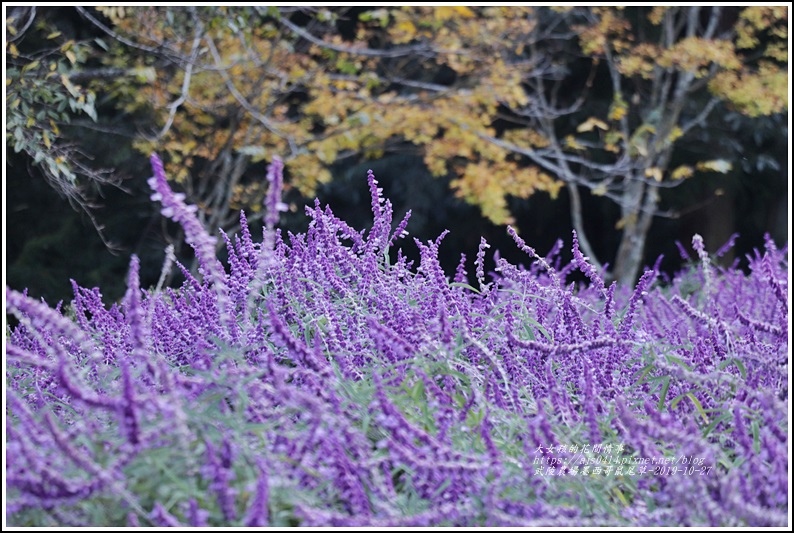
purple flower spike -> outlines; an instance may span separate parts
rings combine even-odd
[[[603,292],[605,287],[603,279],[599,275],[595,267],[588,262],[588,258],[583,255],[580,250],[576,231],[573,229],[573,242],[572,249],[574,260],[578,268],[590,279],[594,286],[599,292]]]
[[[267,173],[267,178],[269,186],[264,205],[266,212],[264,220],[267,228],[271,230],[277,225],[280,217],[279,213],[287,210],[287,206],[281,200],[283,188],[283,173],[284,165],[282,159],[278,156],[274,156],[272,163],[268,166]]]
[[[249,507],[245,521],[245,527],[264,527],[269,525],[269,484],[267,470],[263,461],[258,462],[259,475],[257,479],[255,493],[254,497]]]
[[[489,285],[485,283],[484,263],[485,255],[485,250],[490,247],[484,237],[481,238],[475,261],[476,271],[476,277],[478,281],[480,289],[482,293],[487,293],[489,289]]]
[[[384,203],[384,199],[382,195],[383,189],[378,186],[378,182],[375,178],[374,173],[371,169],[368,172],[367,179],[371,195],[371,203],[373,215],[377,218],[382,212],[382,204]]]
[[[173,192],[168,184],[162,161],[155,153],[150,158],[155,175],[147,181],[154,192],[151,199],[163,203],[162,214],[180,224],[184,228],[186,241],[194,248],[199,265],[199,270],[206,279],[212,283],[218,298],[218,305],[222,323],[229,324],[229,301],[225,279],[225,273],[222,265],[216,256],[216,239],[207,233],[196,215],[197,207],[193,205],[187,205],[184,201],[184,194]]]
[[[149,516],[155,526],[164,527],[182,527],[186,524],[182,523],[164,508],[160,502],[156,502],[152,511]]]

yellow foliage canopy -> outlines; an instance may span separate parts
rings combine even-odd
[[[689,77],[701,81],[682,88],[684,99],[692,86],[706,89],[750,116],[782,112],[788,105],[786,61],[787,8],[753,7],[742,9],[733,34],[707,35],[700,26],[684,32],[688,7],[654,7],[638,18],[634,8],[599,7],[577,8],[413,6],[375,8],[353,17],[347,8],[330,7],[293,16],[294,9],[238,7],[203,8],[131,7],[97,8],[110,20],[113,30],[160,54],[133,53],[119,43],[106,58],[107,64],[157,74],[149,79],[121,80],[111,91],[126,110],[153,112],[159,130],[138,142],[139,149],[166,151],[170,175],[200,188],[211,179],[225,179],[233,189],[229,206],[249,208],[260,203],[265,191],[243,175],[249,163],[284,156],[291,184],[307,196],[330,177],[329,165],[355,153],[374,158],[397,146],[411,145],[421,152],[430,171],[437,176],[451,175],[456,195],[478,206],[493,223],[510,222],[507,196],[525,198],[541,190],[555,197],[568,175],[589,164],[605,178],[605,168],[627,156],[655,182],[688,178],[694,171],[685,165],[668,173],[665,154],[686,135],[676,83]],[[592,70],[587,81],[574,87],[575,94],[551,94],[570,73],[571,57]],[[610,80],[612,93],[593,106],[592,80]],[[749,59],[763,41],[762,62]],[[354,28],[340,35],[337,19]],[[553,28],[564,28],[566,37],[554,37]]]

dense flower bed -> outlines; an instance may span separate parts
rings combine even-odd
[[[98,290],[77,287],[69,309],[53,308],[6,288],[7,309],[21,321],[7,336],[7,521],[12,526],[330,525],[335,526],[730,525],[779,526],[788,523],[788,359],[787,258],[771,241],[750,260],[750,274],[713,267],[698,236],[692,242],[700,257],[672,280],[659,280],[655,270],[646,271],[635,288],[606,285],[573,242],[574,262],[562,266],[553,251],[543,258],[511,231],[516,244],[533,260],[526,270],[498,258],[496,271],[486,280],[484,239],[474,262],[477,287],[467,285],[465,256],[451,281],[436,260],[442,238],[418,245],[422,258],[416,269],[401,255],[391,264],[388,250],[406,235],[407,218],[392,228],[392,206],[369,173],[374,223],[369,231],[356,231],[318,204],[306,210],[312,221],[307,234],[282,236],[276,229],[282,167],[277,160],[269,169],[268,213],[262,243],[254,243],[242,214],[240,235],[227,241],[228,272],[215,255],[215,239],[205,232],[184,197],[169,190],[160,160],[153,155],[153,199],[162,202],[164,215],[181,223],[198,259],[199,273],[178,290],[146,291],[139,286],[137,258],[131,261],[126,298],[106,310]],[[587,285],[565,282],[576,268],[591,280]]]

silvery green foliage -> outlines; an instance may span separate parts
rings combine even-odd
[[[153,155],[153,199],[162,203],[162,214],[180,223],[198,258],[199,278],[189,274],[182,288],[149,293],[139,287],[137,258],[132,259],[124,301],[105,309],[99,291],[77,287],[68,313],[6,288],[7,308],[21,323],[7,334],[7,521],[11,526],[266,526],[592,526],[599,525],[686,526],[785,526],[788,508],[787,255],[769,241],[764,252],[750,258],[751,274],[714,268],[698,236],[693,243],[701,261],[666,284],[649,269],[634,287],[607,286],[573,241],[573,263],[560,267],[555,255],[540,256],[511,230],[515,242],[533,261],[527,269],[500,259],[487,284],[483,265],[487,242],[482,241],[474,264],[478,288],[466,285],[465,256],[452,283],[437,261],[441,240],[419,243],[421,263],[414,269],[400,253],[392,264],[388,250],[406,236],[407,218],[392,228],[392,207],[369,172],[374,222],[370,231],[356,231],[317,203],[305,211],[312,220],[307,234],[282,236],[276,229],[282,165],[277,160],[269,171],[268,215],[262,243],[255,243],[241,213],[241,233],[232,240],[224,234],[229,254],[227,267],[216,260],[214,243],[182,196],[170,190],[159,159]],[[587,275],[588,285],[565,284],[575,268]]]

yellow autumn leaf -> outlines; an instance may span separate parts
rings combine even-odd
[[[51,141],[49,136],[49,132],[46,130],[42,131],[43,141],[47,149],[51,149]]]
[[[683,131],[679,126],[675,126],[670,133],[667,138],[667,141],[672,143],[679,139],[679,138],[683,136],[684,132]]]
[[[71,82],[66,74],[61,74],[61,81],[64,86],[70,93],[74,98],[80,95],[79,89],[73,84]]]
[[[657,26],[661,23],[665,13],[667,11],[671,8],[669,7],[661,6],[657,6],[652,9],[650,14],[648,15],[648,19],[652,24]]]
[[[645,177],[652,177],[656,182],[661,182],[663,178],[662,170],[658,167],[652,167],[645,170]]]
[[[475,16],[474,12],[469,8],[464,6],[444,6],[440,7],[437,7],[434,12],[434,16],[436,20],[443,21],[453,18],[457,15],[463,18],[474,18]]]
[[[595,117],[590,117],[584,122],[578,126],[576,131],[580,133],[592,131],[594,128],[598,128],[602,130],[608,130],[607,124],[600,120]]]
[[[718,160],[713,160],[701,162],[697,163],[697,169],[703,171],[710,171],[717,172],[725,174],[732,170],[732,164],[728,161],[724,159],[716,159]]]
[[[416,35],[417,31],[416,27],[411,20],[405,20],[398,23],[395,27],[396,30],[404,34],[407,39],[409,39]]]
[[[694,172],[691,166],[686,165],[682,165],[673,170],[671,174],[671,178],[675,180],[684,179],[688,178],[692,176]]]
[[[609,120],[618,121],[625,117],[628,111],[628,107],[625,101],[621,98],[615,100],[610,107],[608,116]]]
[[[565,139],[565,146],[574,150],[583,150],[586,148],[577,141],[575,137],[571,135],[567,135]]]
[[[628,225],[632,225],[636,223],[637,218],[637,214],[630,214],[623,217],[617,221],[615,225],[615,229],[621,230]]]
[[[591,190],[591,194],[595,196],[604,196],[607,192],[607,188],[605,183],[601,183],[595,187]]]

